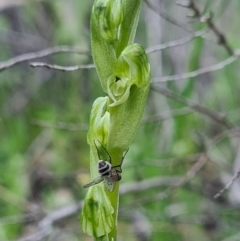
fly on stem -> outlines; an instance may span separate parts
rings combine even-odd
[[[100,176],[96,178],[92,181],[89,183],[84,185],[83,187],[86,188],[97,184],[103,181],[104,181],[104,185],[107,190],[111,192],[115,189],[114,188],[116,182],[121,180],[122,167],[121,169],[121,167],[124,159],[128,151],[128,149],[125,153],[119,165],[112,166],[111,156],[99,140],[97,140],[103,149],[106,153],[108,157],[108,161],[104,161],[100,156],[100,153],[98,148],[96,144],[96,140],[94,140],[94,144],[96,148],[98,156],[98,171],[100,175]]]

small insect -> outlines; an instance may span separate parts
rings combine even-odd
[[[127,150],[122,158],[120,165],[112,166],[111,159],[111,157],[107,150],[104,147],[98,139],[98,141],[104,150],[107,154],[109,159],[108,161],[101,160],[100,155],[100,154],[94,139],[94,144],[96,148],[99,160],[98,161],[98,171],[100,175],[100,176],[95,179],[91,182],[82,186],[85,188],[95,185],[103,181],[105,186],[108,191],[112,192],[114,188],[116,182],[121,180],[121,178],[122,168],[121,170],[122,163],[128,151],[129,150]]]

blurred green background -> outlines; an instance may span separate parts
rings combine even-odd
[[[191,78],[173,81],[161,82],[163,76],[179,75],[216,64],[230,57],[224,46],[218,44],[219,36],[209,29],[204,35],[181,44],[148,54],[152,72],[152,81],[159,81],[154,86],[161,89],[164,93],[151,89],[143,120],[123,164],[122,191],[130,183],[141,184],[142,188],[120,195],[120,203],[118,240],[137,241],[240,241],[240,181],[236,180],[231,189],[217,199],[213,198],[231,179],[240,169],[240,147],[238,126],[240,121],[240,84],[239,79],[240,69],[237,61],[214,72],[210,72]],[[106,96],[101,87],[95,69],[85,69],[69,72],[65,72],[44,68],[30,68],[30,62],[43,62],[65,66],[70,66],[91,64],[89,22],[93,0],[84,1],[70,0],[33,1],[21,0],[0,0],[0,66],[9,59],[22,54],[42,50],[54,46],[69,45],[90,53],[60,53],[35,60],[26,61],[0,72],[0,241],[20,240],[20,238],[36,232],[38,223],[45,215],[61,208],[83,200],[86,192],[81,186],[89,181],[89,148],[86,141],[87,129],[92,102],[99,96]],[[145,49],[161,44],[181,40],[193,36],[194,32],[207,28],[207,24],[188,16],[194,12],[179,5],[174,1],[162,0],[150,0],[143,3],[136,39]],[[225,36],[232,50],[238,49],[240,44],[240,2],[236,0],[203,0],[194,2],[204,17],[211,15],[215,25]],[[79,211],[73,216],[59,220],[46,237],[31,240],[81,240],[86,241],[91,239],[82,233],[79,223]],[[169,90],[183,98],[193,101],[198,107],[169,97]],[[221,119],[217,121],[210,118],[205,112],[224,117],[230,124],[226,126]],[[199,105],[208,109],[199,114]]]

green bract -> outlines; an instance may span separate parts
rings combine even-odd
[[[81,222],[83,231],[84,232],[89,235],[93,236],[94,238],[98,238],[105,235],[105,234],[110,232],[113,229],[114,225],[114,220],[112,215],[114,211],[114,210],[108,198],[105,194],[103,189],[103,185],[98,185],[96,186],[90,187],[84,201],[84,204],[82,210]]]
[[[130,93],[130,89],[132,85],[136,85],[137,87],[141,88],[145,86],[149,83],[150,69],[147,59],[145,51],[141,46],[137,44],[132,44],[134,45],[127,46],[122,53],[118,59],[115,66],[115,73],[109,77],[107,85],[107,90],[108,94],[112,101],[109,107],[112,107],[124,103],[128,98]]]
[[[88,143],[90,146],[94,146],[94,140],[99,140],[103,145],[107,145],[108,141],[109,129],[110,119],[110,115],[108,111],[107,111],[109,99],[108,97],[98,97],[93,104],[90,118],[90,122],[88,134],[87,139],[88,137]]]

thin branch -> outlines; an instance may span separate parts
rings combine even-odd
[[[147,48],[146,51],[147,54],[154,53],[154,52],[177,46],[182,45],[193,40],[194,39],[199,37],[205,34],[209,29],[205,29],[198,31],[184,38],[177,40],[168,42],[164,44],[162,44],[155,46]]]
[[[49,69],[64,71],[74,71],[82,69],[90,69],[95,68],[95,65],[93,64],[84,65],[74,66],[70,66],[64,67],[66,66],[55,65],[54,63],[54,65],[42,62],[33,62],[29,64],[31,65],[30,66],[34,68],[37,67],[45,67]]]
[[[230,46],[225,35],[218,29],[213,21],[213,17],[211,13],[209,16],[203,16],[201,12],[195,3],[194,0],[188,0],[190,1],[186,4],[187,3],[182,3],[179,1],[178,0],[177,4],[183,7],[185,7],[193,11],[193,15],[190,17],[198,19],[203,22],[206,22],[207,26],[212,30],[217,37],[218,39],[218,44],[223,46],[226,50],[230,56],[234,54],[234,52],[232,48]]]
[[[32,125],[36,125],[45,128],[52,128],[70,131],[88,131],[88,124],[78,124],[62,122],[54,122],[42,120],[35,119],[31,119],[30,122]],[[177,110],[179,109],[172,111],[164,112],[158,115],[155,115],[144,118],[141,122],[142,126],[143,125],[147,123],[157,122],[171,118],[175,117],[176,116],[180,116],[190,114],[194,111],[188,108],[185,108]]]
[[[206,163],[208,159],[206,155],[202,154],[199,158],[197,162],[192,166],[186,174],[184,178],[179,182],[177,186],[181,186],[184,185],[191,180],[192,180],[205,164]]]
[[[216,148],[218,144],[226,138],[233,138],[240,137],[240,128],[236,127],[238,128],[229,129],[225,130],[222,132],[216,135],[206,143],[206,154],[209,158],[210,159],[216,159],[212,157],[211,152],[214,148]],[[230,163],[226,163],[225,161],[224,165],[222,162],[223,168],[231,169],[232,167]],[[215,160],[213,160],[213,162],[215,165],[217,161]],[[219,161],[218,163],[218,167],[220,165]]]
[[[201,154],[197,162],[191,167],[184,177],[179,179],[180,180],[173,185],[175,186],[170,187],[170,189],[166,192],[160,192],[159,194],[152,196],[148,196],[144,198],[139,199],[134,201],[134,205],[136,208],[136,205],[141,205],[152,202],[158,200],[162,200],[167,198],[173,195],[178,189],[179,188],[185,185],[192,180],[205,164],[208,160],[206,156],[207,155]]]
[[[221,32],[215,25],[212,20],[212,16],[210,16],[210,17],[206,19],[207,24],[210,29],[214,32],[217,37],[218,35],[218,44],[223,46],[225,48],[229,55],[233,55],[234,53],[233,49],[230,46],[225,35],[222,33]]]
[[[228,138],[233,137],[240,137],[240,129],[229,129],[231,130],[227,130],[217,135],[212,139],[211,139],[209,143],[207,143],[207,154],[209,157],[210,160],[210,151],[221,141],[228,137]],[[225,191],[229,190],[236,180],[236,179],[240,177],[240,168],[237,173],[233,176],[230,182],[222,189],[216,194],[215,194],[213,198],[216,199],[222,196]],[[229,167],[231,167],[230,164],[229,165],[228,163]],[[226,164],[223,165],[226,166]]]
[[[192,163],[199,159],[199,156],[203,154],[204,153],[197,153],[195,154],[184,156],[180,158],[161,158],[161,160],[157,159],[147,159],[142,161],[141,164],[141,165],[145,166],[154,167],[158,167],[163,168],[172,167],[178,165],[186,165],[186,163]],[[130,164],[124,166],[129,167],[135,166],[136,165],[128,165]]]
[[[237,179],[240,177],[240,169],[239,169],[236,174],[232,177],[231,181],[221,190],[215,195],[214,196],[215,200],[216,199],[222,196],[224,192],[227,192],[225,191],[229,190],[236,180]]]
[[[191,30],[184,25],[183,23],[179,23],[179,20],[175,19],[172,17],[166,14],[161,8],[157,8],[150,3],[150,1],[146,0],[144,0],[144,1],[148,7],[152,10],[157,14],[168,22],[189,32],[192,32],[192,30]]]
[[[91,51],[82,50],[76,47],[66,46],[57,46],[55,47],[47,48],[47,49],[39,51],[23,54],[12,58],[6,61],[2,62],[0,62],[0,72],[15,65],[23,62],[28,61],[35,59],[44,57],[55,54],[65,52],[75,53],[78,54],[91,55],[90,52]]]
[[[181,108],[183,109],[178,109],[170,111],[163,112],[160,114],[158,114],[146,117],[142,119],[141,124],[145,124],[149,123],[162,121],[167,119],[177,117],[175,116],[180,116],[187,115],[193,113],[193,110],[192,110],[188,108]]]
[[[240,129],[238,128],[232,128],[234,129],[230,129],[223,132],[213,137],[215,138],[211,139],[210,143],[208,143],[207,150],[208,148],[207,152],[211,152],[209,151],[214,148],[219,142],[228,137],[240,137]]]
[[[175,100],[180,103],[181,103],[198,112],[208,117],[212,120],[224,126],[229,129],[235,128],[235,125],[228,121],[225,117],[214,111],[200,105],[181,96],[173,92],[159,86],[155,84],[152,84],[151,87],[152,89],[165,96],[168,98]]]
[[[43,127],[50,128],[55,128],[64,130],[73,131],[87,131],[88,129],[88,125],[86,124],[75,124],[71,123],[57,122],[53,122],[41,120],[33,119],[30,122],[31,124],[36,125]]]
[[[18,241],[39,241],[46,237],[50,234],[52,230],[52,226],[58,221],[62,219],[64,219],[73,215],[80,211],[82,207],[83,202],[82,201],[77,204],[70,205],[59,209],[55,211],[53,211],[47,215],[39,222],[38,227],[36,232],[32,234],[19,239]]]
[[[146,190],[151,188],[155,188],[165,186],[173,186],[175,187],[182,179],[182,177],[155,177],[157,178],[153,178],[145,180],[132,183],[127,183],[120,186],[120,194],[134,193]]]
[[[191,15],[188,16],[194,18],[199,18],[200,20],[201,16],[202,16],[200,11],[196,6],[194,2],[195,1],[190,0],[188,1],[183,2],[181,1],[176,1],[176,5],[177,4],[182,7],[190,9],[193,11],[193,15],[189,16]]]
[[[159,79],[155,81],[152,81],[152,83],[157,83],[171,81],[175,81],[180,80],[197,77],[197,76],[208,73],[216,71],[222,69],[227,66],[239,59],[240,55],[240,50],[237,50],[234,55],[215,65],[213,65],[199,69],[195,71],[189,72],[183,74],[177,75],[168,76],[157,78],[152,78],[155,79]]]
[[[35,125],[46,128],[53,128],[65,130],[70,131],[87,131],[88,129],[88,124],[78,124],[62,122],[54,122],[42,120],[35,119],[31,119],[30,123],[33,125]],[[178,116],[180,116],[190,114],[194,111],[188,108],[181,108],[183,109],[179,109],[171,111],[164,112],[160,114],[146,117],[141,121],[142,126],[143,125],[147,123],[157,122],[171,118]]]
[[[170,91],[155,85],[154,86],[154,82],[151,86],[151,88],[167,97],[175,100],[186,105],[187,106],[191,109],[207,116],[211,119],[229,128],[234,128],[235,126],[231,123],[226,120],[223,116],[215,112],[197,104],[178,95],[173,92]],[[77,124],[61,122],[54,122],[46,121],[42,120],[32,119],[31,124],[49,128],[54,128],[72,131],[87,131],[88,129],[88,125],[84,124]],[[148,117],[144,118],[141,123],[141,124],[145,124],[150,122],[154,122],[163,120],[177,116],[186,115],[192,113],[192,111],[187,108],[183,108],[185,109],[176,110],[172,112],[166,112],[161,114]]]

